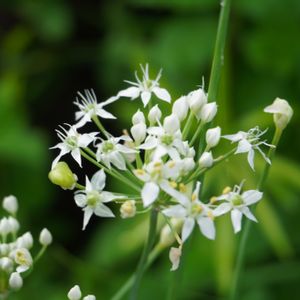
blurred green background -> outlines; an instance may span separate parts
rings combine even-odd
[[[58,142],[54,130],[58,125],[66,122],[73,123],[75,109],[73,103],[77,91],[93,87],[101,101],[127,86],[121,81],[133,79],[133,71],[139,68],[139,63],[149,62],[152,76],[162,67],[164,69],[161,84],[169,89],[174,99],[194,89],[204,78],[207,87],[219,11],[219,0],[153,0],[97,1],[61,0],[28,1],[1,0],[0,7],[0,197],[14,193],[20,201],[20,217],[24,231],[31,230],[36,238],[43,227],[48,227],[54,235],[55,242],[27,280],[21,291],[13,295],[10,299],[53,300],[66,299],[66,293],[73,284],[80,283],[84,293],[95,293],[98,299],[109,299],[135,269],[145,235],[143,219],[127,220],[103,220],[93,217],[85,232],[81,231],[82,213],[75,205],[72,192],[59,190],[48,181],[47,176],[52,160],[57,152],[47,150]],[[263,128],[269,128],[268,139],[273,135],[272,117],[261,112],[276,97],[286,98],[294,108],[295,114],[282,139],[268,182],[264,200],[256,211],[260,224],[253,226],[246,254],[246,271],[243,275],[240,299],[252,300],[299,299],[300,285],[300,208],[299,204],[300,176],[299,100],[300,94],[300,2],[296,0],[233,0],[222,83],[218,99],[219,109],[216,124],[221,125],[224,133],[232,133],[259,125]],[[226,218],[217,222],[218,238],[214,243],[195,233],[187,248],[182,271],[176,278],[176,299],[224,299],[229,289],[239,235],[234,236],[229,222]],[[247,186],[254,187],[257,179],[252,174],[243,157],[238,157],[208,175],[206,194],[219,193],[224,185],[239,183],[242,178],[247,178]],[[158,260],[144,278],[140,299],[165,299],[173,277],[166,252]],[[137,103],[122,101],[112,105],[113,113],[119,117],[119,123],[107,122],[108,127],[115,135],[128,125]],[[262,161],[258,159],[256,175],[262,168]],[[85,169],[90,174],[96,170],[86,164]],[[121,188],[111,181],[109,187]],[[70,164],[78,171],[76,164]]]

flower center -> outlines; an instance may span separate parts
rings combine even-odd
[[[67,137],[65,141],[68,146],[73,149],[77,147],[77,137],[75,136],[71,136]]]
[[[244,202],[241,196],[239,195],[237,195],[233,197],[231,201],[234,206],[238,206],[243,204]]]
[[[174,139],[172,135],[164,134],[166,135],[161,136],[161,142],[166,145],[171,145]]]
[[[87,196],[87,205],[91,207],[95,207],[100,200],[101,202],[101,198],[102,198],[98,191],[91,191],[93,192],[89,192]]]
[[[113,149],[114,151],[114,144],[110,142],[104,142],[102,149],[104,153],[107,153],[112,151]]]
[[[194,216],[196,216],[200,214],[203,210],[203,208],[201,204],[197,203],[193,203],[191,209],[191,214]]]

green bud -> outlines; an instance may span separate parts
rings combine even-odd
[[[63,162],[58,162],[53,169],[49,172],[48,177],[49,179],[52,183],[57,185],[64,189],[70,189],[70,190],[74,189],[75,185],[77,181],[77,175],[73,174],[69,167],[67,163]]]

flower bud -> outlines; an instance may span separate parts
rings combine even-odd
[[[2,257],[0,260],[0,268],[3,270],[7,272],[11,272],[13,267],[13,263],[12,259],[11,259],[8,257]]]
[[[75,185],[77,181],[77,175],[73,174],[69,167],[67,163],[61,161],[57,163],[54,167],[49,173],[48,175],[49,179],[52,183],[57,185],[64,189],[70,189],[70,190],[74,189]]]
[[[142,113],[139,109],[132,117],[132,121],[133,125],[135,125],[139,123],[145,123],[145,117],[143,113],[143,111]]]
[[[16,233],[19,229],[20,227],[19,222],[14,218],[10,216],[8,219],[9,225],[10,223],[11,232],[12,232]]]
[[[155,124],[156,124],[157,120],[160,120],[162,113],[158,106],[159,105],[155,105],[155,106],[151,108],[148,115],[148,119],[150,123],[151,126]]]
[[[130,131],[131,131],[132,136],[138,146],[140,144],[145,140],[146,135],[146,131],[147,129],[145,123],[139,123],[132,126]]]
[[[160,244],[161,244],[165,247],[167,247],[173,244],[175,240],[174,232],[173,232],[168,224],[166,224],[162,229],[160,235]],[[170,221],[171,224],[173,228],[176,232],[179,231],[180,227],[181,227],[183,222],[181,219],[177,218],[172,218]]]
[[[84,297],[83,300],[96,300],[96,297],[93,295],[88,295]]]
[[[281,130],[283,130],[287,125],[290,121],[291,118],[293,114],[293,110],[287,101],[283,99],[277,98],[276,98],[273,103],[265,108],[264,111],[265,112],[274,114],[273,117],[275,125],[275,126]]]
[[[121,217],[124,218],[130,218],[135,216],[136,212],[136,208],[135,201],[133,200],[130,200],[126,201],[122,204],[120,209]]]
[[[208,168],[212,166],[213,164],[213,157],[211,152],[204,152],[201,156],[199,160],[199,164],[200,168]]]
[[[188,111],[189,107],[186,98],[186,96],[182,96],[174,102],[172,109],[172,113],[176,115],[180,121],[182,121],[186,118]]]
[[[17,290],[21,288],[23,284],[23,280],[21,276],[18,272],[13,272],[10,276],[9,281],[9,285],[12,289]]]
[[[172,264],[171,272],[172,271],[174,271],[178,269],[182,252],[182,251],[181,247],[175,248],[176,247],[171,247],[169,254],[169,258]]]
[[[217,112],[217,106],[216,102],[211,102],[213,103],[208,103],[203,106],[200,113],[200,118],[203,122],[208,123],[212,121],[215,116]]]
[[[183,159],[183,165],[182,169],[184,173],[187,173],[194,169],[195,165],[194,159],[191,157],[187,157]]]
[[[0,234],[2,235],[6,235],[11,232],[11,227],[9,222],[7,218],[5,217],[1,219],[0,224]]]
[[[220,127],[216,127],[214,128],[208,129],[206,133],[206,142],[208,147],[211,148],[215,147],[219,142],[220,141],[221,133],[221,129]]]
[[[71,288],[67,296],[68,296],[69,300],[80,300],[82,295],[81,292],[80,287],[77,285],[76,285],[72,288]]]
[[[25,248],[29,249],[32,248],[33,244],[33,238],[31,233],[30,232],[26,232],[26,233],[22,235],[22,236],[17,239],[17,244],[18,248]]]
[[[179,128],[180,130],[180,125],[178,117],[174,114],[172,114],[168,116],[164,119],[164,123],[163,126],[166,132],[170,134],[174,134]]]
[[[11,214],[15,214],[17,212],[18,208],[18,202],[16,197],[12,195],[11,195],[4,198],[3,201],[2,205],[5,210],[9,213]]]
[[[53,239],[51,234],[49,230],[46,228],[44,228],[41,232],[39,237],[39,241],[42,246],[46,247],[51,244]]]
[[[199,113],[202,106],[207,103],[207,97],[203,89],[200,88],[200,89],[190,92],[187,97],[187,101],[191,110],[196,116],[199,120]]]

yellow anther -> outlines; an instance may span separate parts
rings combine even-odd
[[[173,161],[170,161],[168,164],[169,167],[172,168],[177,164]]]
[[[136,174],[139,175],[144,175],[145,173],[146,172],[142,169],[136,169]]]
[[[155,162],[154,165],[154,167],[161,167],[162,163],[160,162]]]
[[[207,213],[207,217],[211,219],[212,220],[214,220],[214,216],[212,212],[213,211],[208,211]]]
[[[210,198],[210,203],[213,204],[217,202],[217,197],[214,196]]]
[[[222,194],[229,194],[227,193],[231,192],[232,188],[231,190],[231,187],[228,186],[224,188],[222,192]]]
[[[186,185],[182,183],[179,184],[179,189],[181,193],[186,193],[187,189]]]
[[[169,181],[170,186],[174,188],[176,188],[177,187],[177,183],[174,181]]]
[[[196,194],[192,194],[191,200],[194,201],[197,199],[197,195]]]

